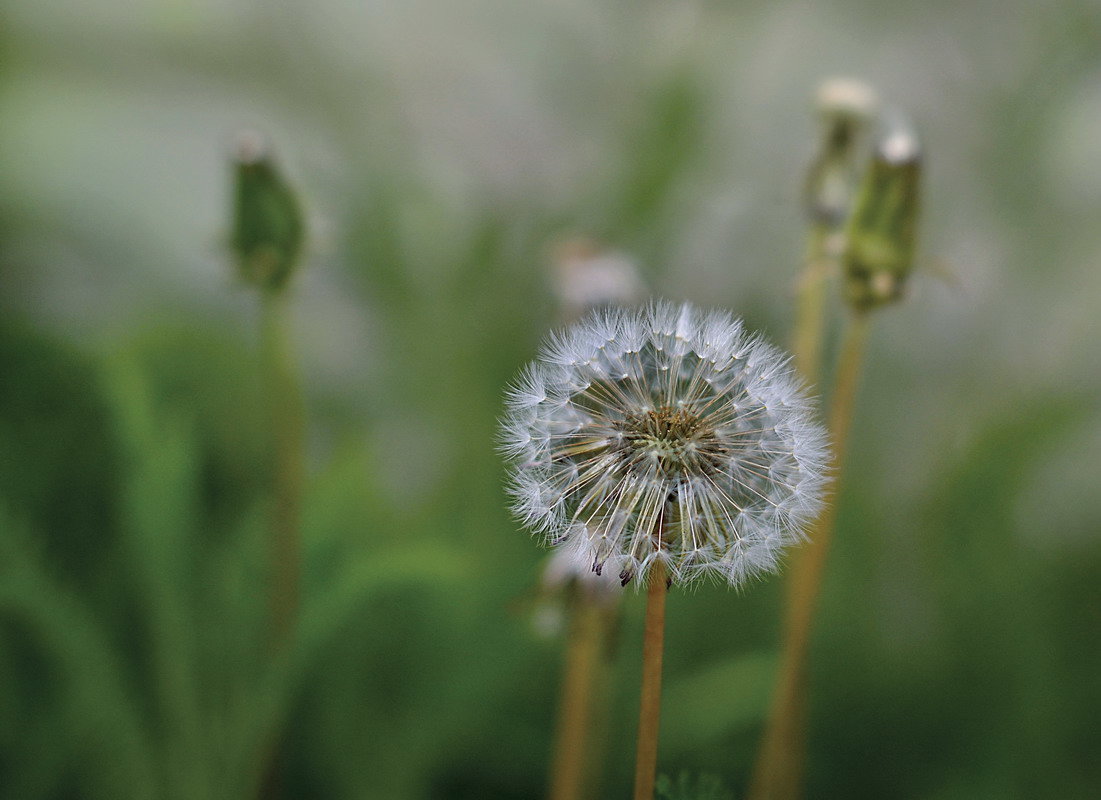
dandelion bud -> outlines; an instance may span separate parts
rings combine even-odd
[[[596,574],[644,584],[649,568],[660,559],[675,582],[709,574],[738,587],[751,576],[774,570],[782,548],[800,537],[802,527],[818,512],[826,460],[825,438],[783,353],[743,331],[742,324],[727,314],[662,303],[640,310],[613,309],[593,314],[553,338],[509,391],[499,446],[512,464],[511,489],[515,514],[527,525]]]
[[[238,260],[239,274],[245,282],[258,287],[275,291],[282,289],[294,270],[303,245],[304,227],[300,206],[294,193],[279,173],[264,142],[255,133],[241,134],[234,163],[235,181],[234,214],[232,245]]]
[[[820,86],[817,96],[817,108],[823,124],[822,138],[817,156],[809,168],[805,190],[805,203],[808,216],[814,222],[832,227],[840,226],[849,211],[857,170],[857,158],[861,142],[875,111],[877,100],[872,86],[858,80],[834,77]]]
[[[900,298],[912,268],[917,219],[919,212],[921,165],[921,148],[916,135],[907,124],[895,120],[878,140],[872,160],[864,179],[849,222],[844,262],[846,299],[856,309],[862,311],[895,301]]]
[[[612,305],[628,305],[642,301],[645,293],[643,283],[635,263],[624,254],[606,249],[587,237],[573,237],[558,243],[552,255],[555,289],[566,319],[574,320],[591,310]]]

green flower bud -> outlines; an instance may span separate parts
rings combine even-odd
[[[877,143],[871,163],[864,177],[849,220],[843,257],[846,299],[856,310],[863,311],[896,301],[901,297],[912,268],[919,204],[922,154],[917,137],[908,126],[895,123]]]
[[[237,258],[239,274],[246,283],[266,290],[279,291],[286,285],[299,259],[304,239],[304,226],[301,209],[295,194],[279,173],[264,143],[255,134],[245,134],[240,139],[234,163],[235,187],[232,246]]]

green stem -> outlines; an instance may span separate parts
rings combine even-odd
[[[277,656],[285,650],[293,633],[299,606],[301,563],[300,517],[304,478],[305,415],[302,394],[291,343],[289,298],[283,291],[268,288],[262,292],[261,351],[263,375],[273,442],[273,497],[270,540],[271,582],[272,648]],[[278,798],[284,795],[279,764],[282,760],[280,743],[276,740],[265,758],[266,766],[260,792],[263,798]]]
[[[271,603],[276,646],[282,646],[293,627],[298,605],[301,555],[300,532],[301,499],[304,480],[304,409],[300,384],[291,347],[289,299],[285,293],[268,289],[262,293],[262,358],[274,448],[273,501],[271,525],[272,590]]]
[[[828,245],[834,229],[817,222],[810,229],[807,242],[804,270],[798,281],[796,299],[796,316],[792,342],[795,368],[810,386],[817,386],[819,378],[828,279],[831,271],[831,259]]]
[[[634,800],[652,800],[656,775],[661,688],[665,609],[665,600],[668,589],[664,562],[657,558],[650,570],[643,645],[643,662],[639,726],[638,733]]]
[[[850,316],[843,339],[830,414],[829,429],[833,445],[835,486],[834,501],[828,505],[811,529],[809,543],[798,552],[792,565],[788,587],[786,622],[779,677],[749,794],[750,800],[793,800],[801,796],[806,748],[806,699],[807,657],[814,613],[837,516],[837,498],[852,420],[859,377],[869,330],[867,314],[857,312]]]

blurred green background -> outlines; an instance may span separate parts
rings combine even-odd
[[[549,263],[561,237],[587,234],[635,260],[656,295],[730,307],[777,342],[787,340],[805,232],[798,192],[818,132],[811,101],[819,80],[839,73],[866,78],[914,119],[928,153],[918,271],[907,302],[879,315],[864,376],[842,506],[813,649],[809,797],[988,798],[1093,797],[1101,785],[1101,497],[1097,456],[1101,446],[1101,11],[1096,2],[717,2],[352,0],[8,3],[0,30],[0,792],[4,798],[251,797],[277,737],[286,797],[531,798],[544,792],[562,650],[536,589],[545,556],[508,516],[493,438],[503,387],[559,318]],[[267,645],[266,533],[271,446],[257,364],[257,297],[236,283],[229,250],[232,141],[242,127],[264,132],[308,212],[309,246],[294,292],[295,336],[309,411],[302,606],[296,646],[272,663]],[[747,782],[770,690],[781,617],[782,576],[735,593],[709,586],[670,597],[660,770],[713,773],[738,795]],[[626,797],[632,775],[642,600],[629,591],[611,681],[597,711],[607,731],[600,797]]]

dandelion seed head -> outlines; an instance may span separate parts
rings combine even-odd
[[[745,334],[741,322],[723,312],[702,312],[687,304],[657,303],[643,310],[606,309],[551,337],[537,359],[523,371],[507,395],[499,447],[512,466],[510,485],[514,511],[523,524],[597,574],[609,572],[625,583],[643,579],[655,560],[663,560],[674,582],[709,576],[736,586],[757,575],[774,570],[783,548],[801,537],[801,529],[820,509],[826,459],[825,436],[784,354],[759,338]]]

